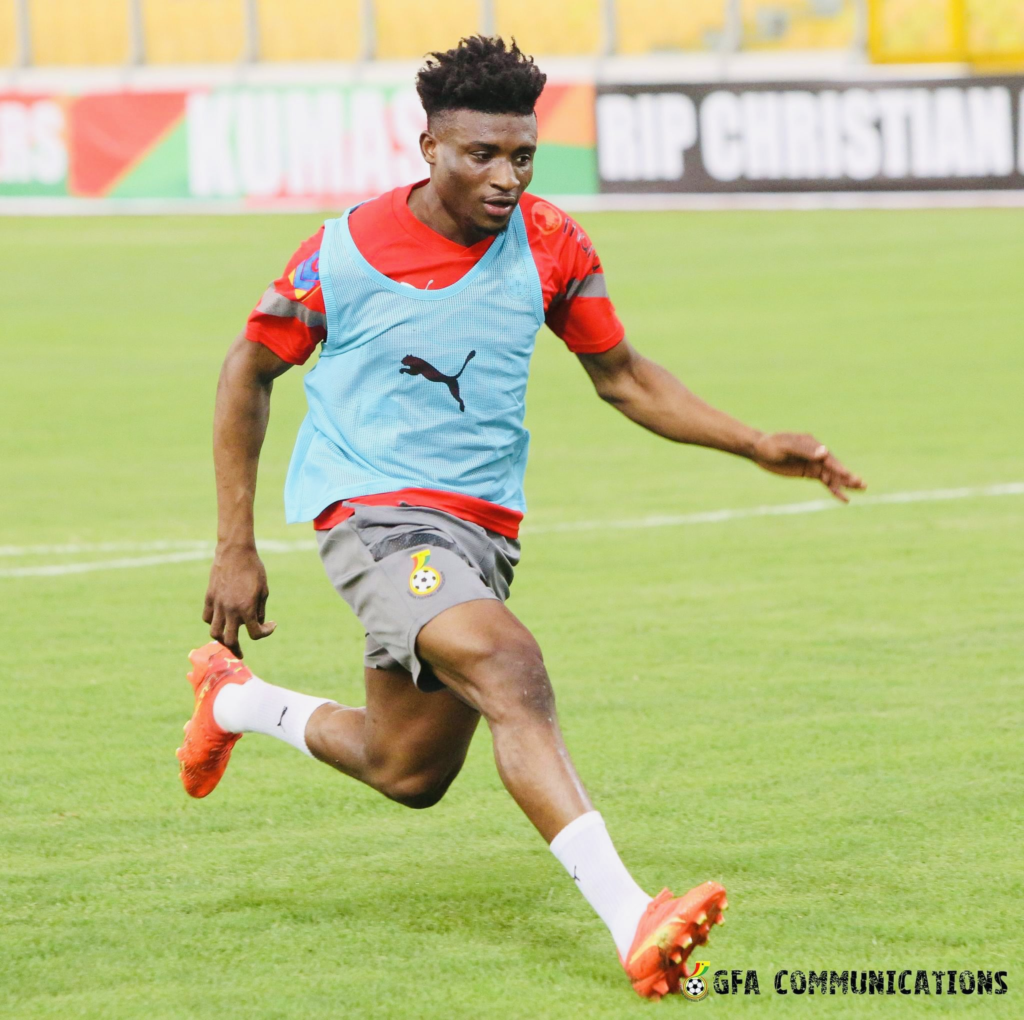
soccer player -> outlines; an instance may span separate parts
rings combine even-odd
[[[221,779],[234,745],[244,732],[271,735],[411,808],[436,804],[459,772],[481,715],[490,727],[500,779],[608,928],[633,988],[651,998],[678,991],[688,955],[724,917],[726,890],[708,881],[677,898],[666,889],[653,899],[630,877],[562,742],[549,675],[534,637],[504,605],[517,563],[528,438],[523,421],[528,368],[537,332],[545,322],[579,359],[600,396],[628,418],[668,439],[738,454],[773,472],[819,479],[837,498],[864,485],[810,435],[760,433],[706,404],[630,344],[612,306],[600,260],[585,232],[559,208],[528,194],[538,138],[534,108],[546,80],[531,58],[500,40],[474,37],[429,58],[416,83],[428,120],[419,143],[431,177],[357,206],[325,225],[295,252],[282,277],[269,287],[226,356],[217,390],[214,451],[218,499],[218,542],[203,614],[214,640],[191,655],[195,708],[178,755],[184,787],[193,797],[206,797]],[[324,570],[366,629],[364,707],[348,707],[266,683],[241,662],[240,627],[255,641],[274,632],[264,613],[269,589],[254,539],[252,503],[274,380],[321,346],[319,360],[305,378],[309,409],[295,445],[284,494],[289,522],[313,520]]]

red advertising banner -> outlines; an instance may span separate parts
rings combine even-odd
[[[77,199],[140,199],[228,203],[254,209],[306,206],[342,207],[426,175],[418,140],[426,119],[411,85],[299,85],[291,86],[239,86],[166,91],[112,91],[70,95],[0,95],[0,197],[61,196]],[[594,89],[590,84],[547,87],[537,108],[541,145],[536,183],[548,194],[594,194],[597,186],[594,146]]]

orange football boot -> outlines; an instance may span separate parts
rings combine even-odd
[[[180,777],[187,793],[196,798],[205,797],[214,790],[226,769],[232,749],[243,734],[226,732],[215,721],[213,711],[214,698],[221,688],[228,683],[243,684],[254,675],[228,648],[214,640],[198,649],[191,650],[189,657],[194,669],[186,675],[194,690],[195,702],[192,718],[184,727],[185,738],[176,755],[180,762]]]
[[[688,977],[686,961],[694,948],[707,942],[712,924],[724,924],[724,911],[728,906],[725,889],[721,885],[708,881],[675,899],[666,887],[653,899],[640,919],[632,945],[622,964],[638,995],[656,1000],[667,994],[680,993],[680,977]]]

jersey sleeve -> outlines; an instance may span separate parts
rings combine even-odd
[[[542,281],[547,326],[575,353],[601,353],[613,347],[623,339],[625,331],[610,298],[602,265],[590,239],[578,224],[558,208],[543,200],[534,199],[527,210],[527,228],[531,243],[541,257],[536,260],[546,279]]]
[[[319,273],[319,257],[323,231],[323,226],[314,235],[303,242],[289,260],[282,275],[270,284],[247,320],[244,336],[251,341],[261,343],[289,363],[299,365],[305,363],[318,345],[326,339],[327,323]]]

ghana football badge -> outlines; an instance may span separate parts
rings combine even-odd
[[[684,997],[692,1001],[698,1001],[707,996],[709,990],[708,985],[704,977],[709,968],[709,962],[703,961],[694,961],[695,968],[692,974],[688,977],[680,989]]]
[[[430,549],[424,549],[412,554],[413,568],[409,577],[409,587],[412,594],[416,596],[424,596],[429,595],[438,590],[443,581],[443,576],[439,571],[428,565],[431,554]]]

